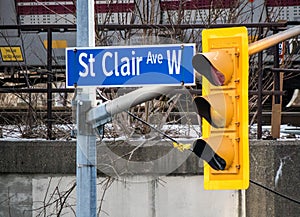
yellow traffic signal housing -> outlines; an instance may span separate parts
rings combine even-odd
[[[203,96],[194,98],[199,114],[203,117],[202,126],[202,134],[203,138],[199,139],[194,142],[194,153],[206,161],[204,168],[204,189],[246,189],[249,185],[249,153],[248,130],[248,52],[248,35],[246,27],[235,27],[233,28],[207,29],[202,31],[202,47],[203,53],[196,54],[193,58],[193,66],[197,72],[203,75],[202,86],[202,90]]]

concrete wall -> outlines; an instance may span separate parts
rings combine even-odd
[[[97,197],[98,195],[98,210],[101,205],[100,217],[110,216],[117,217],[192,217],[196,216],[213,217],[217,216],[224,217],[238,217],[238,210],[239,196],[237,191],[204,191],[202,187],[203,183],[203,176],[175,176],[161,177],[160,180],[153,180],[149,177],[140,177],[128,178],[125,180],[115,180],[111,182],[103,177],[98,177]],[[72,188],[75,182],[75,176],[70,176],[20,175],[5,175],[0,177],[1,182],[0,185],[1,192],[0,197],[2,202],[0,205],[0,216],[16,216],[20,217],[43,216],[57,216],[61,209],[61,216],[71,217],[75,216],[76,204],[76,189]],[[105,186],[109,182],[109,187],[105,192]]]
[[[250,150],[250,168],[251,166],[250,176],[251,180],[264,185],[282,194],[300,202],[300,141],[251,141]],[[285,216],[292,217],[298,217],[300,213],[300,205],[296,203],[283,198],[254,184],[251,184],[249,189],[246,192],[247,216],[254,217],[266,217],[270,216],[279,217]]]
[[[144,165],[147,172],[150,167],[140,160],[156,163],[150,159],[169,157],[162,161],[162,168],[177,168],[171,175],[165,174],[142,173],[136,176],[116,178],[108,180],[106,175],[99,171],[98,176],[98,208],[102,208],[99,216],[128,217],[178,217],[191,217],[198,216],[213,217],[217,216],[226,217],[239,217],[241,212],[241,193],[237,191],[204,191],[203,186],[203,163],[191,153],[185,156],[180,152],[173,149],[168,145],[161,144],[160,150],[155,146],[136,151],[132,158],[140,165]],[[75,142],[41,141],[0,141],[0,198],[0,216],[34,216],[55,214],[55,217],[59,213],[64,216],[75,216],[76,195],[75,182],[75,150],[76,146]],[[122,142],[113,142],[110,149],[121,155],[130,151],[130,147]],[[99,154],[98,159],[102,159],[106,156],[102,146],[98,145]]]
[[[145,175],[123,178],[112,181],[107,179],[104,174],[99,171],[97,195],[98,193],[98,206],[102,208],[99,216],[128,217],[142,216],[157,217],[177,216],[192,217],[197,216],[240,217],[245,216],[256,217],[285,216],[298,217],[300,212],[300,205],[292,202],[253,184],[249,188],[246,192],[246,199],[243,191],[207,191],[203,190],[202,164],[192,153],[179,168],[169,175],[162,175],[158,179]],[[38,216],[42,213],[47,215],[60,213],[66,216],[75,216],[75,208],[76,202],[75,195],[75,142],[41,141],[0,141],[0,216]],[[251,180],[264,185],[299,201],[300,197],[299,191],[300,183],[300,148],[299,141],[251,141],[250,149],[251,167]],[[244,210],[244,200],[246,204],[246,210]],[[108,190],[104,190],[106,186],[109,186]]]

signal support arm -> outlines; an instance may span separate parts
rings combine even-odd
[[[140,88],[129,93],[107,102],[100,105],[96,107],[91,109],[87,114],[87,119],[86,117],[87,123],[92,124],[93,128],[97,129],[97,133],[102,134],[103,125],[111,121],[112,116],[128,109],[142,103],[153,99],[164,94],[168,94],[176,88],[175,86],[146,86],[141,88]]]

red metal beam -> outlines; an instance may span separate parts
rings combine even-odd
[[[39,5],[24,5],[18,4],[17,6],[17,10],[19,15],[35,15],[56,14],[75,14],[76,12],[76,6],[72,4],[64,4],[64,2],[59,2],[57,3],[62,3],[60,4],[53,4],[49,5],[45,4]],[[134,11],[135,7],[134,3],[115,3],[113,4],[95,4],[95,12],[98,13],[115,13],[130,12]],[[18,0],[18,2],[34,2],[36,1],[22,0]],[[49,1],[43,0],[45,2],[57,2],[53,0]],[[71,2],[73,1],[68,1]]]
[[[300,6],[300,0],[276,0],[278,1],[270,0],[266,0],[266,6],[272,7],[287,6]]]
[[[161,6],[161,10],[165,11],[168,10],[177,10],[181,9],[186,10],[207,9],[212,8],[226,8],[235,7],[237,2],[237,0],[222,0],[224,1],[218,0],[197,0],[185,1],[181,1],[177,0],[179,1],[161,1],[160,6]]]

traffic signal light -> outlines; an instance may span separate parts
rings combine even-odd
[[[203,75],[202,84],[202,96],[194,99],[199,115],[202,116],[202,139],[197,139],[194,143],[193,152],[206,161],[204,168],[204,189],[246,189],[249,185],[249,155],[248,132],[248,55],[248,35],[246,27],[235,27],[233,28],[207,29],[202,31],[202,52],[195,55],[192,60],[193,66],[197,72]]]

